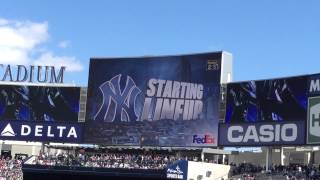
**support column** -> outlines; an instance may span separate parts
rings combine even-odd
[[[1,147],[0,150],[2,150],[5,143],[5,142],[4,140],[1,140],[2,142],[0,147]],[[1,152],[1,151],[0,152]]]
[[[41,145],[41,152],[44,153],[45,151],[45,143],[42,142]]]
[[[177,153],[176,151],[176,156],[178,159],[182,159],[181,154],[181,152],[179,150]]]
[[[284,166],[284,159],[286,158],[284,154],[284,148],[282,147],[280,147],[280,162],[281,166]]]
[[[205,161],[204,157],[205,159],[205,154],[202,149],[201,156],[201,161],[204,162]]]
[[[266,169],[264,170],[268,171],[271,171],[272,163],[272,147],[267,147],[266,150]]]
[[[304,164],[307,164],[305,165],[310,164],[311,160],[311,152],[307,152],[305,158],[306,156]]]
[[[218,164],[219,159],[219,155],[214,155],[214,163],[217,163]]]
[[[222,164],[225,164],[225,160],[226,156],[224,153],[222,156]]]
[[[309,164],[315,164],[315,152],[313,151],[312,150]]]

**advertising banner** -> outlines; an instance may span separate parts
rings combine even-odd
[[[6,120],[19,121],[23,121],[62,122],[77,122],[78,120],[79,107],[80,91],[80,87],[37,86],[15,85],[0,85],[0,121]]]
[[[187,180],[188,170],[188,161],[184,160],[179,160],[170,165],[166,169],[166,178],[168,179],[183,180]]]
[[[299,130],[297,140],[291,142],[279,140],[279,141],[251,143],[245,145],[266,145],[289,144],[301,145],[308,144],[320,144],[320,74],[313,74],[311,75],[307,75],[287,78],[283,78],[266,80],[235,83],[231,83],[227,85],[227,101],[225,122],[226,124],[220,126],[220,133],[227,135],[227,131],[234,133],[233,128],[239,127],[239,130],[246,132],[245,130],[249,127],[255,127],[259,134],[259,128],[263,127],[268,127],[269,123],[273,123],[277,126],[282,127],[289,123],[299,124]],[[233,137],[239,137],[233,133],[229,138],[220,136],[221,145],[227,145],[236,144],[229,141]],[[306,132],[306,142],[301,141],[299,133]],[[262,133],[266,132],[262,128]],[[239,139],[243,138],[241,135]]]
[[[99,143],[109,145],[128,145],[175,146],[217,146],[220,91],[221,53],[206,53],[191,55],[154,57],[132,58],[91,59],[89,76],[85,133],[85,141],[88,143]]]
[[[213,163],[199,162],[194,161],[178,160],[166,168],[166,179],[182,180],[201,179],[211,180],[224,179],[228,179],[228,175],[230,170],[230,166],[229,165],[225,165]]]
[[[307,144],[320,144],[320,75],[318,74],[319,75],[314,75],[309,78],[308,88],[309,92],[308,106],[307,128]]]
[[[308,99],[307,92],[308,76],[300,76],[294,77],[268,80],[254,81],[235,83],[231,83],[227,85],[227,102],[225,122],[228,123],[238,123],[259,122],[305,121],[307,117],[307,103]]]
[[[28,141],[51,142],[59,142],[78,143],[82,143],[82,130],[83,126],[79,123],[68,123],[46,122],[39,122],[17,121],[0,121],[0,140],[15,140]]]
[[[230,124],[219,124],[219,145],[224,146],[258,146],[281,145],[300,145],[305,144],[305,121],[292,121],[290,122],[262,122],[252,123]]]

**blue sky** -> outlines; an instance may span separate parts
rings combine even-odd
[[[2,0],[0,8],[0,33],[0,49],[0,63],[17,62],[46,62],[57,64],[64,62],[68,65],[74,65],[66,75],[66,82],[74,82],[78,85],[86,86],[88,73],[89,57],[96,57],[162,55],[181,54],[224,50],[232,53],[234,57],[234,80],[238,81],[296,75],[320,72],[320,10],[320,1],[314,0],[303,1],[287,0],[248,0],[244,1],[234,0],[203,0],[199,1],[175,0],[160,0],[156,1],[148,0],[108,0],[72,1],[58,0],[50,1],[30,0],[26,1]]]

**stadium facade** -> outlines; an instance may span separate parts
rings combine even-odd
[[[200,154],[200,159],[215,162],[229,163],[233,162],[238,163],[248,162],[264,166],[268,170],[271,164],[320,164],[320,152],[318,146],[320,142],[319,104],[320,86],[320,74],[315,74],[292,77],[242,82],[232,82],[232,54],[225,52],[215,52],[183,55],[148,57],[105,58],[91,58],[88,87],[80,87],[63,83],[64,67],[58,72],[52,67],[39,68],[34,77],[35,67],[18,66],[14,73],[9,65],[3,66],[3,80],[10,80],[0,85],[0,140],[1,154],[14,156],[18,154],[35,155],[49,147],[67,147],[117,149],[141,149],[174,151],[181,157],[185,154]],[[222,150],[227,147],[260,147],[260,152],[245,152]],[[167,169],[167,178],[180,179],[178,165]],[[224,167],[212,167],[203,163],[204,169],[229,169]],[[204,173],[201,177],[209,175],[199,169],[195,173]],[[191,168],[196,169],[197,165],[187,162]],[[189,175],[200,178],[200,174]],[[38,81],[34,84],[31,80]]]

